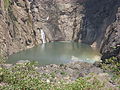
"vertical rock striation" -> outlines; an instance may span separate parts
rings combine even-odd
[[[84,6],[85,8],[85,17],[83,19],[83,29],[81,31],[81,41],[84,43],[96,45],[95,47],[100,47],[101,42],[105,34],[107,26],[108,27],[113,21],[114,23],[115,17],[115,15],[117,11],[118,6],[118,2],[120,2],[119,0],[87,0],[87,1]]]
[[[118,11],[116,15],[116,19],[115,22],[110,25],[109,26],[106,31],[106,33],[102,43],[101,50],[102,55],[103,53],[102,60],[108,59],[112,57],[113,57],[113,56],[118,58],[119,61],[120,59],[120,8],[119,6]]]
[[[76,1],[72,0],[0,0],[0,21],[1,19],[0,26],[0,50],[1,54],[10,55],[21,50],[22,50],[33,47],[33,46],[41,43],[42,42],[41,39],[40,32],[41,28],[45,33],[47,38],[47,42],[54,41],[60,41],[67,40],[71,41],[72,40],[76,40],[78,35],[77,34],[80,30],[80,29],[82,22],[83,13],[80,12],[84,10],[83,5],[80,5],[80,3]]]
[[[103,40],[106,30],[106,28],[110,25],[115,21],[115,17],[117,10],[120,1],[118,0],[0,0],[0,54],[4,54],[6,56],[25,49],[30,48],[41,43],[42,43],[41,38],[41,34],[40,30],[42,29],[45,33],[47,42],[56,41],[71,41],[82,42],[96,47],[100,47],[100,45],[105,46],[101,44],[102,39]]]

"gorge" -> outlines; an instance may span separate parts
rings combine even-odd
[[[116,33],[118,33],[118,35],[115,42],[111,40],[116,37],[116,36],[112,38],[111,34],[115,33],[113,32],[109,33],[109,32],[112,27],[114,28],[119,27],[119,20],[116,21],[116,13],[118,18],[119,16],[118,8],[120,5],[120,1],[118,0],[100,0],[102,1],[94,0],[19,0],[0,0],[0,21],[1,19],[0,26],[0,51],[1,55],[7,56],[17,52],[25,49],[30,48],[41,43],[42,43],[41,37],[40,34],[39,29],[43,29],[46,34],[46,40],[47,42],[60,41],[72,41],[85,43],[94,47],[99,48],[102,54],[106,54],[106,52],[115,52],[110,50],[111,46],[110,42],[114,42],[114,43],[113,47],[118,45],[117,49],[118,53],[114,56],[119,56],[119,44],[120,44],[119,37],[120,37],[119,32],[120,32],[119,28],[117,28]],[[110,39],[108,42],[104,41],[108,39]],[[117,24],[112,24],[115,22]]]
[[[0,0],[0,90],[62,90],[119,90],[120,88],[120,0]],[[38,61],[40,65],[38,65],[33,61]],[[5,61],[6,58],[6,64]]]

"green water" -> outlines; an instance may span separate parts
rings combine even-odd
[[[100,59],[100,55],[98,51],[93,49],[89,46],[84,44],[72,42],[51,42],[53,43],[48,43],[39,45],[33,48],[23,51],[17,53],[10,56],[9,57],[7,61],[9,63],[15,63],[20,60],[24,60],[37,61],[42,65],[51,64],[62,64],[74,61],[79,61],[92,63],[99,60]]]

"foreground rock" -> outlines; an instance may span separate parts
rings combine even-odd
[[[84,77],[91,73],[98,74],[103,72],[102,69],[96,67],[92,64],[80,62],[71,62],[73,63],[69,63],[64,65],[65,64],[57,65],[53,64],[44,66],[43,67],[39,67],[38,66],[37,71],[44,75],[45,74],[49,76],[50,74],[50,77],[54,77],[51,79],[55,82],[59,82],[57,81],[64,80],[70,82],[75,80],[80,77]],[[45,78],[48,79],[48,77]]]
[[[112,77],[108,74],[103,72],[103,70],[98,67],[95,66],[95,65],[83,62],[70,62],[72,63],[58,65],[54,64],[42,66],[33,67],[36,69],[34,70],[38,72],[37,76],[38,75],[42,81],[47,83],[50,84],[58,85],[59,86],[62,82],[67,84],[70,83],[68,84],[75,82],[75,80],[76,80],[80,78],[84,79],[91,84],[95,86],[99,86],[100,90],[108,90],[110,89],[115,90],[120,90],[116,87],[119,86],[118,84],[112,81]],[[31,63],[28,60],[24,61],[22,60],[17,63],[18,67],[19,66],[23,65],[23,67],[19,68],[20,70],[22,69],[26,69],[26,70],[28,69],[24,66],[27,65],[29,64],[27,63]],[[13,67],[14,68],[13,70],[15,69],[16,65],[5,65],[7,64],[1,66],[8,69]],[[4,86],[9,84],[7,83],[1,82],[0,85],[0,86]],[[33,77],[34,75],[34,73],[31,74],[33,75],[29,75]],[[28,68],[29,70],[30,68],[30,67]],[[13,71],[14,73],[16,72],[14,71]],[[11,68],[10,70],[12,70]]]

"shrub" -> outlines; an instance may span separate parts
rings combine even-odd
[[[10,1],[12,0],[3,0],[4,2],[4,8],[7,9],[8,9],[8,8],[10,4]]]

